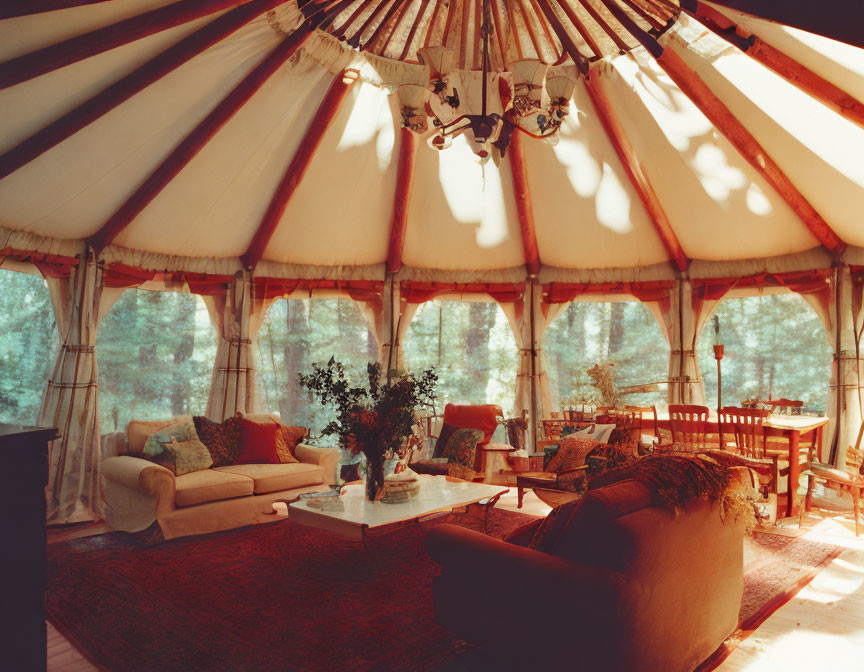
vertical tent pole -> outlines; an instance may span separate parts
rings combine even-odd
[[[537,416],[537,350],[535,302],[536,279],[533,275],[528,278],[526,288],[527,298],[529,299],[530,349],[530,418],[531,428],[529,450],[535,453],[537,445],[537,427],[540,420]]]

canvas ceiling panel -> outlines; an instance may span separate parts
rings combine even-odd
[[[17,85],[0,91],[0,108],[4,111],[0,117],[0,151],[6,151],[100,92],[107,87],[136,69],[212,19],[208,17],[200,19],[125,45]]]
[[[523,145],[526,153],[528,173],[540,258],[544,264],[567,268],[602,268],[647,265],[666,261],[668,257],[650,219],[606,135],[584,87],[576,86],[571,111],[560,131],[560,142],[553,148],[545,142],[524,138]]]
[[[117,239],[116,243],[130,248],[183,256],[227,257],[240,255],[246,250],[284,170],[286,158],[293,155],[303,135],[298,130],[308,126],[332,76],[308,58],[295,63],[285,64],[171,182]]]
[[[285,211],[264,255],[265,259],[281,262],[320,265],[362,265],[382,262],[386,258],[399,152],[395,140],[398,129],[387,92],[370,84],[358,83],[350,90],[322,141],[304,177]],[[280,179],[289,163],[292,155],[286,155],[278,172]],[[307,125],[296,127],[293,131],[302,137]]]
[[[483,270],[522,266],[525,261],[517,215],[511,189],[512,180],[508,160],[502,160],[498,167],[491,161],[482,167],[461,135],[448,150],[437,151],[420,141],[417,151],[413,193],[409,213],[402,263],[412,267],[454,270]]]
[[[725,15],[744,30],[758,36],[765,42],[860,100],[864,102],[864,49],[818,35],[777,23],[760,19],[721,6],[706,3]],[[818,11],[817,5],[813,9]]]
[[[0,224],[11,228],[59,238],[80,238],[94,233],[170,152],[278,42],[279,36],[261,19],[254,21],[224,41],[196,57],[86,128],[0,182]]]
[[[795,253],[814,247],[819,243],[786,203],[681,91],[646,52],[641,51],[636,59],[629,55],[619,56],[603,69],[603,84],[640,159],[686,254],[691,258],[720,261]]]
[[[177,0],[125,0],[121,2],[103,2],[44,13],[39,13],[0,21],[0,62],[5,61],[130,18],[168,4],[171,4]]]
[[[712,34],[701,34],[700,25],[691,20],[673,31],[675,35],[669,43],[744,124],[797,188],[843,240],[854,245],[864,245],[864,228],[860,225],[864,206],[864,130],[820,103],[768,69],[743,54]],[[688,47],[681,39],[691,40]]]

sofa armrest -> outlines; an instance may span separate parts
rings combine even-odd
[[[339,457],[339,453],[337,449],[330,447],[319,447],[301,443],[296,446],[295,451],[295,455],[301,462],[318,465],[324,468],[324,485],[336,484],[336,470]]]
[[[101,471],[102,477],[125,487],[156,498],[156,516],[175,510],[175,476],[171,471],[164,467],[144,459],[126,455],[122,456],[105,458],[101,463]]]
[[[125,433],[121,432],[114,432],[112,433],[104,434],[101,438],[102,458],[118,457],[126,453],[127,447]]]
[[[459,526],[443,524],[431,529],[425,539],[426,550],[431,558],[443,567],[443,575],[458,575],[461,580],[478,586],[488,585],[493,591],[504,585],[517,594],[523,587],[527,598],[537,602],[539,597],[545,595],[555,600],[561,600],[569,597],[588,602],[614,600],[626,580],[622,574],[613,570],[585,563],[576,563],[557,556],[511,544]]]

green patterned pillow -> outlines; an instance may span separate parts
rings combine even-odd
[[[163,451],[157,456],[147,456],[154,462],[169,469],[177,476],[196,471],[205,470],[214,465],[209,451],[205,445],[197,439],[180,442],[172,441],[164,446]]]
[[[199,441],[191,415],[185,415],[179,417],[176,423],[164,428],[147,438],[143,451],[144,455],[153,456],[157,456],[161,454],[169,444],[173,441],[180,443],[188,441]]]

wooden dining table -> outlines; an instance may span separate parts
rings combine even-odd
[[[825,416],[783,415],[772,415],[767,418],[764,425],[768,438],[785,438],[788,448],[788,460],[789,464],[786,512],[787,517],[798,516],[798,504],[797,491],[800,474],[800,445],[802,438],[815,441],[817,458],[822,462],[822,438],[823,428],[829,423],[829,418]],[[706,431],[711,435],[719,432],[717,413],[712,411],[709,415]],[[668,413],[658,412],[658,424],[661,429],[671,431]],[[653,418],[643,418],[642,423],[643,430],[653,431]]]

